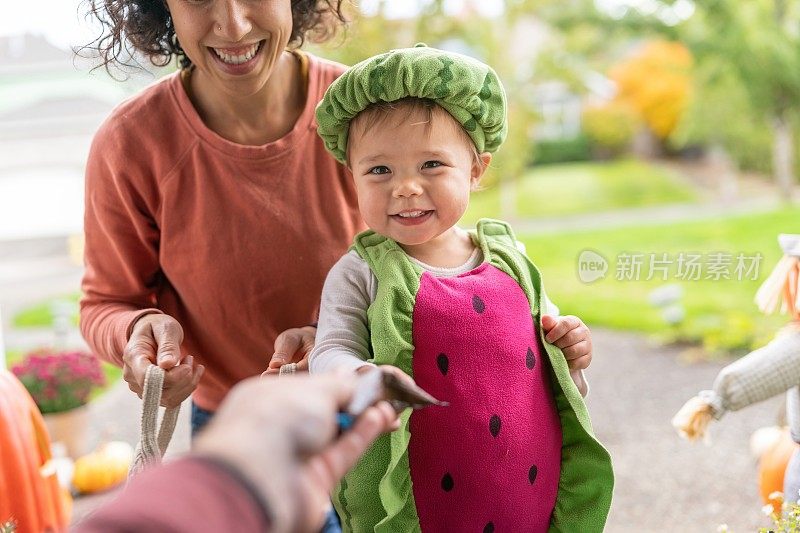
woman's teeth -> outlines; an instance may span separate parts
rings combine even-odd
[[[245,63],[254,57],[258,51],[261,44],[261,42],[257,42],[246,49],[237,50],[238,54],[232,54],[228,53],[223,49],[212,48],[215,53],[223,62],[234,65]]]

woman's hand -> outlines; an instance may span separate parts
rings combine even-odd
[[[356,379],[345,380],[338,376],[294,376],[283,379],[266,381],[250,378],[233,388],[208,426],[196,440],[193,452],[222,459],[237,468],[264,497],[273,514],[273,531],[320,531],[325,511],[330,505],[330,492],[338,481],[355,463],[376,437],[397,427],[397,415],[387,402],[380,402],[364,411],[357,419],[353,428],[337,437],[336,414],[349,404],[357,383]]]
[[[297,363],[297,371],[308,371],[308,357],[315,344],[316,331],[316,327],[312,326],[307,326],[299,328],[291,328],[279,334],[275,341],[274,352],[269,363],[268,368],[262,375],[278,374],[281,366],[290,363]]]
[[[165,407],[175,407],[188,397],[197,386],[204,371],[204,365],[194,365],[193,356],[181,357],[180,346],[183,340],[183,330],[179,323],[167,314],[147,314],[137,320],[123,354],[123,378],[128,384],[129,388],[141,398],[144,385],[145,375],[149,366],[155,364],[165,370],[165,375],[161,403]]]

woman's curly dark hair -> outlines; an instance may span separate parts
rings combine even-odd
[[[184,69],[191,64],[176,37],[172,19],[164,0],[85,0],[87,7],[87,17],[97,19],[102,27],[102,35],[81,49],[96,52],[101,60],[100,65],[108,70],[111,64],[130,66],[136,52],[146,55],[152,64],[159,67],[167,65],[176,57]],[[293,46],[301,46],[309,34],[318,42],[326,40],[336,32],[337,27],[348,22],[342,11],[342,0],[291,0],[293,26],[289,42]]]

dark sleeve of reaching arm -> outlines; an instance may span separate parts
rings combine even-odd
[[[155,468],[138,476],[120,494],[117,498],[81,522],[74,530],[81,533],[110,533],[156,531],[160,533],[195,533],[199,531],[236,531],[241,533],[270,531],[269,513],[260,497],[236,471],[222,463],[206,458],[193,457],[179,460],[162,467]]]

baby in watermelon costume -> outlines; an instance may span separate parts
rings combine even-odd
[[[355,65],[332,84],[317,109],[318,131],[330,152],[353,171],[362,216],[371,229],[357,236],[351,250],[334,266],[324,286],[316,345],[309,359],[312,373],[392,364],[449,406],[402,412],[399,430],[378,439],[332,495],[345,532],[559,531],[580,533],[603,531],[611,499],[613,476],[609,454],[594,437],[579,387],[586,387],[581,371],[571,371],[564,353],[547,339],[563,346],[568,354],[578,355],[590,345],[585,327],[549,316],[547,333],[541,317],[558,312],[546,298],[539,271],[521,250],[507,223],[482,219],[472,233],[455,226],[467,207],[469,196],[507,132],[505,93],[493,69],[471,58],[422,46],[388,52]]]

